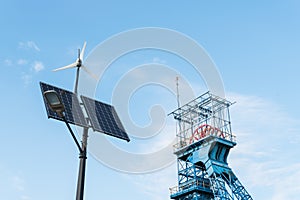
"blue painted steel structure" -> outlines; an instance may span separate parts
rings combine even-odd
[[[230,149],[236,145],[235,137],[232,133],[230,120],[229,107],[233,103],[207,92],[171,113],[178,122],[178,127],[177,136],[178,140],[174,147],[174,153],[177,157],[178,171],[178,186],[170,188],[171,195],[171,199],[180,200],[252,200],[252,198],[237,178],[232,170],[228,165],[227,159]]]

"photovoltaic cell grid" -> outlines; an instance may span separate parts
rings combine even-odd
[[[89,127],[87,122],[81,109],[77,96],[73,93],[69,91],[56,87],[40,82],[40,86],[42,91],[42,93],[49,90],[55,90],[60,97],[65,107],[65,118],[68,123],[74,124],[83,127]],[[44,101],[48,117],[48,118],[52,118],[57,120],[64,121],[63,118],[59,117],[56,112],[52,111],[48,104],[43,96]]]
[[[129,142],[130,140],[113,106],[94,100],[84,96],[81,96],[81,98],[89,118],[93,129],[95,131],[102,132],[109,135],[125,140]]]

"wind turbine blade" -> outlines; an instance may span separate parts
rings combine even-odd
[[[76,61],[75,63],[73,63],[69,65],[56,69],[52,70],[55,72],[56,71],[65,70],[63,69],[73,68],[77,66],[77,65]]]
[[[81,67],[82,68],[90,75],[90,76],[96,80],[98,80],[98,77],[84,66],[83,64]]]
[[[86,46],[86,42],[85,41],[81,51],[80,56],[80,60],[83,61],[84,54]]]

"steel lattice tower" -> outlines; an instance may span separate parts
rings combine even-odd
[[[180,200],[252,200],[252,198],[238,179],[228,165],[227,159],[230,149],[236,145],[236,137],[232,134],[229,109],[232,104],[231,102],[207,92],[171,113],[178,122],[177,137],[177,144],[174,145],[174,153],[177,157],[178,171],[178,186],[170,188],[171,195],[171,199]]]

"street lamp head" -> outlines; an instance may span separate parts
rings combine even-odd
[[[51,109],[52,110],[57,113],[60,117],[62,117],[64,116],[63,113],[65,109],[64,105],[60,97],[55,90],[47,90],[49,91],[45,91],[43,94],[48,104]]]

